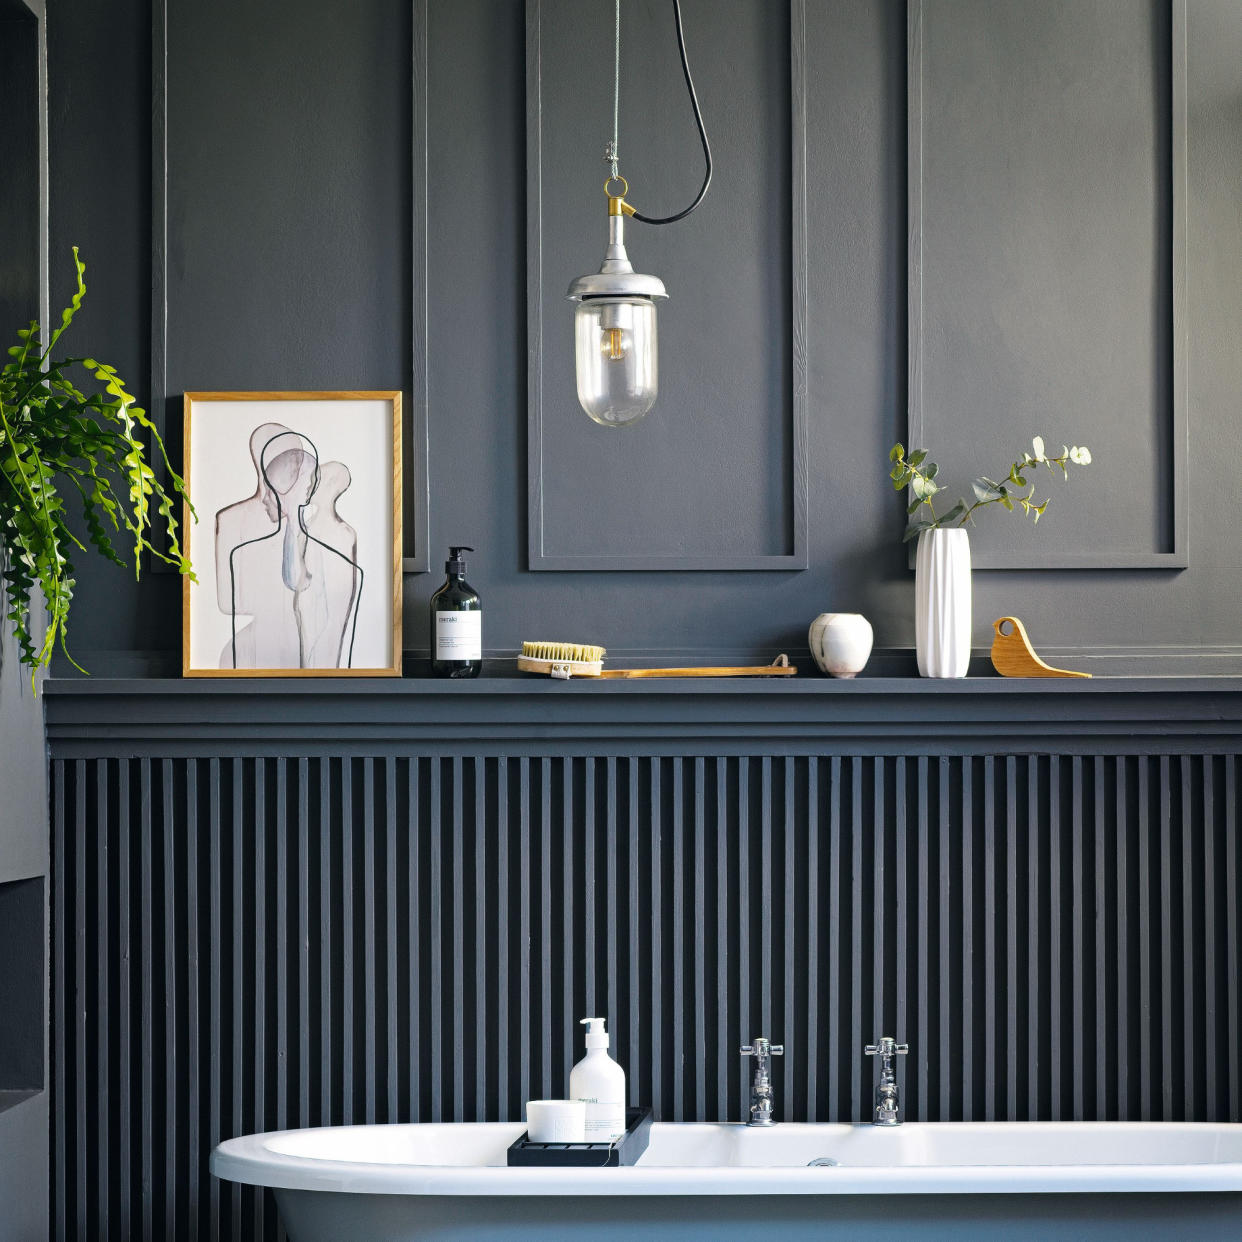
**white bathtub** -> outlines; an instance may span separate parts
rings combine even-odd
[[[226,1141],[212,1154],[211,1169],[218,1177],[273,1189],[292,1242],[338,1239],[378,1242],[579,1237],[589,1227],[595,1239],[765,1239],[880,1238],[1051,1238],[1242,1237],[1242,1126],[1229,1124],[1051,1123],[907,1124],[898,1128],[786,1123],[766,1131],[730,1124],[654,1124],[647,1152],[634,1167],[618,1169],[508,1169],[504,1151],[525,1127],[486,1123],[339,1127],[260,1134]],[[808,1167],[816,1159],[835,1160],[836,1165]]]

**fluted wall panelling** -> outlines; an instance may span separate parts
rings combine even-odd
[[[207,1155],[220,1138],[261,1129],[367,1121],[519,1119],[524,1099],[563,1093],[585,1013],[607,1013],[633,1102],[652,1103],[662,1119],[742,1118],[748,1074],[736,1046],[762,1032],[787,1046],[775,1072],[780,1118],[862,1121],[869,1113],[873,1070],[861,1046],[882,1032],[910,1041],[904,1104],[911,1119],[1239,1119],[1238,756],[423,758],[379,754],[363,757],[54,760],[54,1207],[57,1237],[277,1237],[271,1201],[208,1176]]]

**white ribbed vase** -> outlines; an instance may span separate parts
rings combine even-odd
[[[972,612],[971,564],[968,532],[963,529],[937,529],[922,532],[919,537],[916,555],[916,648],[918,671],[921,676],[936,678],[961,678],[966,676],[969,664]]]

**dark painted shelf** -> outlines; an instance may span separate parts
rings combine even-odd
[[[61,758],[129,755],[300,754],[330,746],[335,754],[366,754],[396,745],[418,754],[594,754],[849,753],[942,754],[990,752],[1029,753],[1169,752],[1170,747],[1222,753],[1242,750],[1242,677],[1095,678],[1091,680],[974,678],[955,681],[881,677],[839,681],[815,675],[786,680],[702,679],[561,682],[537,678],[493,677],[461,682],[427,679],[52,679],[45,684],[45,710],[52,753]]]
[[[42,686],[48,697],[181,695],[193,697],[273,695],[355,697],[359,696],[454,697],[650,694],[674,697],[701,694],[734,697],[824,695],[949,695],[1010,694],[1029,691],[1070,696],[1101,693],[1242,692],[1242,676],[1095,676],[1089,680],[1062,678],[1011,678],[988,676],[948,679],[909,677],[866,677],[840,679],[814,675],[789,678],[575,679],[568,682],[533,676],[498,676],[467,680],[428,678],[52,678]]]

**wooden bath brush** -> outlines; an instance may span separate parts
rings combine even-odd
[[[607,652],[602,647],[579,644],[540,642],[525,642],[516,664],[520,671],[546,674],[559,679],[582,678],[623,678],[710,677],[735,676],[790,676],[798,673],[783,653],[772,664],[764,666],[732,666],[631,669],[604,669],[602,664]]]
[[[993,627],[995,634],[991,650],[991,657],[994,668],[1000,675],[1008,677],[1024,677],[1091,678],[1090,673],[1065,670],[1052,667],[1042,660],[1034,651],[1022,622],[1017,617],[1007,616],[996,620]]]

